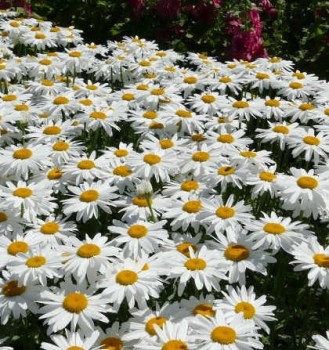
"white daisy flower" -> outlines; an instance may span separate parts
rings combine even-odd
[[[218,92],[212,91],[205,91],[200,94],[195,94],[187,99],[187,101],[190,105],[192,109],[201,114],[213,115],[217,113],[221,108],[221,104],[223,103],[223,99],[219,94]]]
[[[124,337],[127,333],[127,323],[121,324],[118,322],[114,322],[111,327],[107,328],[104,330],[96,328],[100,332],[97,343],[100,347],[100,349],[113,349],[115,350],[120,349],[125,350],[129,350],[133,349],[133,344],[136,342],[127,341]]]
[[[193,322],[193,319],[198,315],[200,315],[206,317],[214,317],[216,313],[216,311],[214,307],[214,296],[213,294],[209,294],[204,297],[201,293],[199,298],[194,297],[196,296],[190,296],[189,299],[182,299],[180,302],[181,307],[185,310],[187,314],[184,318]]]
[[[308,345],[308,348],[312,349],[321,350],[325,350],[329,348],[329,331],[326,332],[326,337],[325,337],[321,335],[314,335],[313,334],[312,339],[315,343],[315,346],[312,346]]]

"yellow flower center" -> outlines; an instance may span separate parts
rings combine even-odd
[[[148,207],[148,204],[146,198],[145,198],[141,196],[135,196],[132,201],[134,205],[141,207]],[[151,203],[153,202],[151,201],[153,200],[149,199]]]
[[[44,224],[40,227],[40,231],[42,234],[51,235],[52,235],[58,232],[60,227],[58,223],[54,222],[48,222]]]
[[[329,116],[329,108],[325,108],[327,109],[323,109],[325,110],[323,111],[326,116]]]
[[[289,85],[290,88],[295,89],[301,89],[303,88],[303,84],[299,82],[291,82]]]
[[[86,88],[89,90],[94,91],[98,89],[98,86],[96,85],[91,84],[87,84]]]
[[[190,84],[194,84],[199,80],[195,77],[191,76],[192,77],[185,77],[184,79],[184,83]]]
[[[294,72],[292,75],[292,76],[297,78],[298,79],[305,79],[305,75],[303,73],[299,72]]]
[[[221,206],[223,207],[219,207],[216,211],[216,215],[222,219],[227,219],[233,217],[235,214],[235,210],[233,208],[225,206]]]
[[[175,72],[176,71],[175,67],[168,66],[164,68],[166,69],[165,70],[169,72]]]
[[[74,58],[78,58],[82,56],[82,53],[78,51],[73,51],[68,54],[69,56]]]
[[[190,201],[189,201],[184,204],[182,209],[186,212],[189,213],[196,213],[200,211],[202,207],[201,201],[197,200],[192,200]]]
[[[146,84],[140,84],[135,88],[138,90],[144,91],[148,90],[149,86]]]
[[[263,229],[266,233],[270,234],[279,235],[283,234],[286,230],[284,226],[278,223],[267,223],[263,226]]]
[[[63,174],[62,171],[58,168],[53,168],[55,169],[51,169],[47,174],[47,178],[50,180],[57,180],[61,178]]]
[[[152,319],[148,320],[145,326],[145,330],[152,336],[156,335],[156,331],[155,330],[154,325],[156,325],[162,329],[164,324],[166,323],[167,319],[167,318],[159,316],[158,317],[150,318]]]
[[[19,23],[16,21],[12,21],[8,24],[11,26],[15,28],[16,28],[20,27],[20,23]]]
[[[273,127],[272,130],[273,131],[277,133],[285,134],[289,134],[289,128],[283,125],[277,125]]]
[[[232,82],[232,79],[231,78],[227,76],[224,76],[219,78],[219,82],[224,83],[228,83]]]
[[[124,93],[122,96],[122,100],[129,101],[131,101],[135,99],[135,98],[134,94],[130,93]]]
[[[100,247],[95,244],[91,243],[85,243],[79,247],[76,254],[82,258],[84,258],[88,259],[98,255],[102,252],[101,251]]]
[[[320,267],[322,267],[329,268],[329,256],[322,253],[318,253],[318,254],[313,255],[313,259],[315,264],[316,264]]]
[[[220,167],[217,172],[219,174],[217,175],[227,176],[235,173],[235,171],[234,167],[230,166],[222,166],[224,167]]]
[[[184,181],[181,185],[181,190],[188,192],[199,189],[199,183],[193,180],[186,180],[188,181]]]
[[[164,343],[161,349],[162,350],[188,350],[188,345],[184,342],[180,340],[169,340],[168,342]]]
[[[30,268],[38,268],[42,266],[46,263],[46,258],[43,256],[36,256],[29,258],[25,263],[26,266]]]
[[[262,80],[267,79],[271,78],[270,77],[267,73],[264,73],[260,72],[256,74],[256,79]]]
[[[311,110],[315,109],[314,105],[313,105],[309,103],[303,103],[299,105],[299,109],[303,111]]]
[[[242,260],[244,260],[248,258],[250,253],[249,254],[249,249],[244,246],[237,244],[232,244],[227,247],[224,253],[225,258],[232,261],[238,262]]]
[[[195,306],[193,310],[193,314],[195,315],[199,315],[197,314],[204,316],[214,317],[216,313],[211,304],[200,304],[196,306]]]
[[[302,188],[305,189],[310,189],[312,190],[318,186],[318,182],[315,178],[307,176],[301,176],[297,181],[297,185]]]
[[[259,178],[263,181],[269,182],[273,182],[277,177],[278,176],[271,172],[269,172],[263,171],[259,173]]]
[[[6,282],[2,288],[2,294],[7,297],[13,297],[21,295],[25,292],[26,288],[26,286],[22,285],[23,286],[18,286],[18,281],[16,280],[11,280],[13,281]]]
[[[256,152],[250,151],[242,151],[241,150],[240,155],[247,158],[255,158],[257,154]]]
[[[279,107],[280,105],[280,101],[275,99],[268,99],[270,100],[266,100],[265,105],[271,107]]]
[[[79,346],[70,346],[70,347],[65,350],[83,350],[85,349]]]
[[[235,312],[238,313],[243,312],[244,317],[245,319],[249,319],[253,318],[256,312],[255,308],[251,303],[241,301],[243,302],[239,302],[235,307]]]
[[[192,117],[192,113],[188,111],[183,109],[180,109],[176,111],[175,114],[180,117],[183,118],[190,118]]]
[[[61,133],[61,128],[57,126],[49,126],[47,127],[43,130],[43,134],[48,135],[56,135]]]
[[[17,189],[13,191],[13,195],[19,197],[23,198],[27,198],[31,196],[33,193],[33,191],[31,189],[27,188],[17,188]]]
[[[235,138],[230,134],[222,134],[217,137],[217,141],[223,143],[230,143],[234,142]]]
[[[165,126],[161,123],[153,122],[149,125],[149,129],[163,129],[164,127]]]
[[[116,281],[117,283],[125,286],[134,284],[138,279],[138,275],[136,272],[129,270],[123,270],[116,274]]]
[[[76,292],[74,292],[69,294],[65,297],[62,305],[65,310],[72,313],[77,313],[77,314],[81,313],[84,309],[86,309],[88,305],[88,301],[87,297],[83,294]]]
[[[140,66],[145,67],[149,66],[152,64],[148,61],[142,60],[144,61],[140,61],[139,64]]]
[[[122,350],[123,348],[123,343],[120,338],[114,337],[108,337],[101,341],[100,346],[101,344],[101,349],[108,350]]]
[[[3,222],[7,221],[8,219],[8,215],[6,213],[2,212],[0,212],[0,223]]]
[[[141,238],[148,234],[148,228],[142,225],[140,225],[136,224],[129,227],[128,232],[129,236],[133,237],[134,238]]]
[[[205,141],[205,136],[202,134],[193,134],[191,137],[192,141],[199,142],[203,141],[204,139]]]
[[[114,151],[114,155],[119,158],[124,157],[128,155],[128,151],[125,149],[118,149]]]
[[[151,94],[156,96],[163,95],[165,92],[165,90],[160,88],[159,89],[155,89],[151,90]]]
[[[17,150],[13,153],[13,158],[17,159],[21,159],[22,160],[30,158],[33,154],[33,152],[29,149],[22,148]]]
[[[153,79],[157,77],[158,76],[154,73],[148,73],[144,74],[144,77],[147,79]]]
[[[235,108],[241,109],[246,108],[250,107],[249,106],[249,103],[245,101],[236,101],[231,105]]]
[[[145,113],[144,111],[143,117],[147,119],[153,120],[153,119],[157,118],[157,112],[155,111],[146,111]]]
[[[29,110],[29,106],[24,104],[17,104],[19,105],[15,105],[15,110],[18,111],[27,111]]]
[[[106,114],[102,112],[97,111],[93,111],[95,112],[90,113],[89,117],[95,119],[99,119],[103,120],[107,118]]]
[[[87,106],[91,106],[93,103],[93,101],[89,99],[83,99],[79,101],[82,105]]]
[[[53,104],[58,105],[67,104],[69,103],[69,99],[63,96],[58,96],[60,97],[56,97],[53,101]]]
[[[90,160],[81,160],[83,161],[79,161],[77,165],[78,168],[83,170],[87,170],[91,169],[95,167],[95,165],[94,161]]]
[[[150,165],[154,165],[160,163],[161,161],[161,157],[157,155],[153,154],[148,154],[144,156],[143,159],[144,162]]]
[[[47,36],[45,34],[41,33],[36,33],[35,35],[35,39],[45,39]]]
[[[204,270],[207,266],[207,264],[205,260],[198,258],[192,258],[188,260],[187,260],[184,265],[187,269],[192,271],[199,270]]]
[[[159,141],[159,142],[161,149],[168,149],[173,147],[174,145],[173,141],[169,139],[163,139]]]
[[[17,100],[17,96],[15,95],[14,95],[8,94],[10,95],[6,95],[2,97],[2,100],[5,102],[9,102]]]
[[[14,256],[18,253],[27,253],[29,249],[29,245],[25,242],[23,241],[14,241],[16,242],[12,242],[7,248],[7,253]]]
[[[278,57],[271,57],[270,59],[269,57],[269,62],[272,63],[278,63],[282,61],[282,59]]]
[[[113,174],[118,176],[125,177],[126,177],[132,174],[132,170],[129,169],[127,165],[121,165],[123,166],[119,166],[113,169]]]
[[[198,151],[200,152],[195,152],[192,157],[192,160],[198,162],[204,162],[210,159],[210,154],[208,152]]]
[[[234,343],[237,338],[237,335],[234,329],[230,327],[224,326],[221,326],[214,328],[211,333],[211,338],[213,342],[216,342],[220,344],[226,345]]]
[[[52,61],[49,59],[41,59],[39,62],[39,64],[43,65],[48,66],[52,64]]]
[[[204,95],[201,98],[201,100],[205,103],[210,104],[216,101],[216,97],[212,95],[208,94]]]
[[[81,193],[79,198],[80,200],[80,201],[89,203],[90,202],[96,201],[99,197],[99,192],[95,190],[89,189],[91,190],[87,190]]]
[[[195,252],[197,251],[197,247],[191,242],[184,242],[182,243],[181,243],[176,246],[176,250],[187,257],[190,257],[189,247],[191,247],[194,253]]]
[[[62,141],[58,141],[60,142],[57,142],[52,146],[53,150],[58,151],[65,151],[69,149],[70,147],[70,145],[66,142]]]
[[[320,140],[316,137],[312,136],[307,136],[303,138],[303,142],[309,145],[313,145],[318,146],[320,144]]]
[[[47,87],[52,86],[54,85],[54,82],[49,80],[42,80],[40,81],[41,85],[45,86],[49,86]]]

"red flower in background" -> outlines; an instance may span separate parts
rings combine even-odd
[[[145,0],[129,0],[127,1],[129,6],[132,10],[133,15],[136,19],[140,18],[140,17],[145,6]]]
[[[168,20],[172,20],[178,17],[178,16],[181,11],[181,5],[180,0],[159,0],[155,6],[155,8],[157,15],[161,18]]]
[[[32,13],[32,9],[28,2],[23,0],[19,0],[17,1],[13,1],[12,4],[13,7],[19,7],[23,8],[30,16]],[[11,1],[5,0],[0,0],[0,8],[3,9],[7,9],[11,7]]]

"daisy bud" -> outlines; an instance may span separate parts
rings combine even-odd
[[[153,193],[153,189],[151,184],[150,181],[146,180],[142,180],[140,184],[136,184],[136,192],[137,196],[148,198],[150,198],[151,197]]]

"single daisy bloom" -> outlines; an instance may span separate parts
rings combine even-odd
[[[212,91],[205,91],[200,94],[193,94],[195,95],[189,97],[187,100],[191,107],[193,109],[197,112],[201,114],[213,115],[217,113],[221,108],[221,104],[223,103],[223,99],[219,94],[218,92]]]
[[[274,316],[273,311],[277,308],[274,306],[265,305],[267,297],[264,295],[258,298],[254,292],[254,288],[255,287],[251,286],[247,289],[245,286],[233,288],[234,287],[229,286],[227,292],[222,291],[223,296],[224,294],[224,299],[214,301],[215,308],[224,312],[228,319],[233,319],[237,313],[241,313],[245,319],[254,321],[255,325],[259,327],[269,334],[270,330],[266,323],[268,321],[272,321],[276,320]]]
[[[73,331],[79,327],[85,334],[89,334],[95,329],[94,320],[102,322],[109,322],[108,318],[103,314],[110,311],[107,297],[106,299],[102,293],[97,292],[95,288],[93,287],[86,288],[86,283],[80,283],[78,286],[69,281],[61,282],[59,287],[54,287],[50,290],[44,290],[41,294],[40,298],[38,302],[45,305],[40,308],[39,313],[41,314],[40,319],[45,320],[44,322],[48,327],[47,334],[55,333],[70,325]]]
[[[94,182],[93,183],[85,182],[79,185],[79,187],[75,186],[68,186],[69,191],[73,193],[71,198],[63,200],[63,213],[66,215],[70,215],[76,212],[76,217],[78,221],[82,220],[84,223],[94,217],[97,218],[99,217],[99,208],[108,213],[112,213],[110,206],[116,206],[113,200],[116,200],[118,196],[115,192],[118,189],[114,186],[110,187],[107,183],[102,181]]]
[[[67,245],[57,248],[62,251],[62,256],[65,257],[63,268],[64,272],[68,275],[72,275],[78,283],[82,283],[86,278],[90,284],[94,283],[99,273],[100,274],[104,274],[110,267],[114,257],[119,253],[119,249],[112,246],[111,242],[108,242],[106,237],[98,233],[91,239],[87,234],[84,242],[75,237],[71,237],[70,240],[71,246]]]
[[[214,317],[216,313],[216,311],[214,305],[214,298],[215,298],[213,294],[209,294],[204,297],[201,293],[199,298],[194,297],[196,296],[190,296],[189,299],[183,299],[179,302],[183,310],[187,312],[184,318],[192,322],[194,318],[198,315],[200,315],[206,317]]]
[[[290,253],[294,256],[294,260],[290,264],[295,264],[294,271],[302,271],[309,270],[308,275],[308,285],[310,286],[314,285],[317,280],[323,289],[329,289],[329,246],[325,248],[319,243],[315,237],[314,237],[305,242],[294,246]]]
[[[240,314],[234,316],[234,318],[229,318],[226,313],[218,309],[214,318],[208,318],[197,315],[191,327],[194,331],[193,334],[195,339],[200,342],[198,345],[198,349],[203,350],[242,350],[263,349],[263,345],[259,340],[259,336],[253,321],[246,319]]]
[[[44,342],[41,343],[41,349],[46,350],[61,350],[65,349],[70,350],[97,350],[100,348],[96,346],[96,342],[99,336],[99,331],[93,330],[89,335],[85,336],[81,330],[75,332],[71,332],[65,329],[65,335],[52,335],[50,336],[52,343]]]
[[[136,342],[135,341],[131,342],[123,338],[127,333],[127,327],[128,329],[127,323],[121,324],[117,321],[112,324],[112,326],[103,330],[97,327],[97,331],[99,331],[99,336],[97,342],[100,346],[96,349],[113,350],[129,350],[133,348],[133,346]]]

